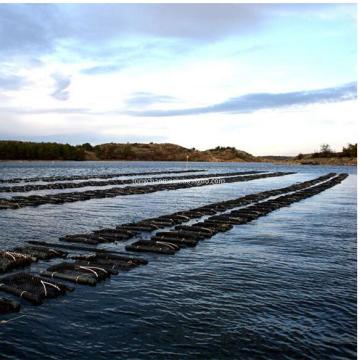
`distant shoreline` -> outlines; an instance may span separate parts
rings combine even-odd
[[[55,162],[53,163],[62,162],[75,162],[79,163],[92,162],[121,162],[125,163],[146,162],[158,162],[162,163],[167,162],[190,164],[191,163],[195,163],[199,164],[204,163],[210,163],[214,164],[219,163],[233,163],[246,164],[250,163],[259,164],[263,163],[266,164],[280,165],[297,166],[357,166],[357,161],[355,157],[354,161],[346,162],[331,161],[327,162],[300,162],[295,160],[275,161],[195,161],[189,160],[188,162],[184,160],[127,160],[109,159],[103,160],[99,159],[93,160],[0,160],[0,163],[44,163]],[[327,160],[334,159],[332,158]]]
[[[305,154],[299,154],[295,156],[255,156],[245,151],[229,146],[219,146],[206,150],[199,150],[195,148],[187,148],[176,144],[166,143],[107,143],[94,146],[88,143],[77,145],[54,143],[43,143],[6,140],[0,140],[0,161],[15,161],[19,162],[38,161],[100,161],[145,162],[151,161],[172,162],[213,163],[268,163],[284,165],[317,165],[352,166],[357,165],[357,145],[348,144],[341,152],[333,152],[328,144],[322,145],[320,152]]]

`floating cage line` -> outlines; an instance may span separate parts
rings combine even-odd
[[[272,201],[270,199],[266,202],[259,202],[248,207],[234,210],[228,213],[224,213],[219,215],[211,216],[201,223],[195,223],[192,225],[184,226],[175,226],[174,230],[166,232],[157,232],[151,239],[152,241],[173,243],[183,245],[179,247],[182,247],[186,246],[186,242],[191,240],[197,243],[198,241],[212,237],[214,235],[209,228],[213,226],[213,224],[218,225],[228,225],[230,228],[234,225],[244,224],[257,218],[257,217],[267,213],[267,204]],[[331,178],[332,174],[327,174],[329,175],[316,180],[322,182],[326,178]],[[311,190],[311,186],[305,189],[307,190]],[[289,194],[286,196],[290,196],[293,194]]]
[[[61,204],[70,202],[83,201],[92,199],[109,198],[120,196],[135,195],[152,193],[160,191],[165,191],[183,189],[202,186],[229,183],[242,182],[266,178],[282,176],[293,174],[295,172],[273,172],[275,173],[258,174],[241,176],[223,177],[214,179],[199,181],[194,180],[188,182],[159,184],[139,186],[127,186],[127,187],[91,190],[84,191],[52,194],[44,195],[16,196],[10,199],[0,198],[0,209],[16,209],[28,206],[38,206],[44,204]]]
[[[10,313],[19,312],[21,305],[18,303],[14,301],[4,298],[0,298],[0,315],[4,315]]]
[[[342,182],[348,175],[346,174],[340,174],[333,178],[314,186],[306,188],[290,194],[281,195],[275,199],[268,200],[251,206],[245,209],[237,209],[222,215],[209,217],[206,221],[209,223],[213,222],[217,223],[218,222],[233,225],[239,225],[247,223],[267,214],[270,212],[289,205],[320,193]]]
[[[208,170],[200,169],[178,170],[144,172],[140,173],[135,172],[127,173],[118,173],[98,174],[84,175],[62,176],[36,177],[26,178],[15,178],[3,179],[5,178],[0,179],[0,183],[9,183],[28,182],[32,182],[41,181],[48,182],[63,181],[97,179],[95,178],[102,179],[107,179],[116,177],[127,176],[157,175],[166,174],[188,173],[193,172],[203,172]]]
[[[213,215],[227,211],[240,206],[245,206],[282,193],[287,192],[295,191],[304,187],[310,186],[330,178],[336,175],[335,173],[330,173],[311,180],[298,184],[294,184],[284,188],[266,191],[248,195],[227,201],[223,201],[184,211],[176,212],[172,214],[160,216],[156,218],[148,218],[135,223],[131,223],[119,225],[114,229],[105,229],[97,230],[91,233],[76,234],[72,235],[67,235],[58,239],[61,241],[76,243],[84,243],[94,245],[111,242],[128,240],[143,232],[152,232],[161,229],[174,226],[207,216]],[[196,245],[191,241],[187,241],[189,245]],[[186,241],[178,241],[180,245]]]
[[[39,305],[42,304],[44,299],[55,298],[75,289],[62,283],[49,280],[40,276],[35,275],[28,273],[20,272],[15,274],[9,275],[0,279],[0,290],[24,299],[35,305]]]
[[[64,249],[74,251],[80,251],[93,252],[96,254],[100,254],[98,255],[104,254],[104,256],[109,256],[113,255],[115,256],[119,256],[124,255],[127,259],[134,259],[133,256],[137,257],[137,255],[133,255],[129,258],[129,254],[126,252],[121,252],[114,250],[110,250],[92,247],[77,245],[67,244],[57,243],[53,243],[41,241],[29,240],[28,243],[33,245],[46,246],[54,248]],[[139,260],[143,261],[147,263],[144,259],[137,258],[137,260]]]
[[[0,192],[14,192],[12,193],[21,192],[25,192],[45,190],[57,190],[77,188],[88,187],[100,187],[114,185],[124,185],[137,183],[138,184],[149,182],[158,182],[169,181],[197,179],[211,178],[246,175],[262,173],[267,173],[267,171],[243,171],[239,172],[218,173],[202,174],[197,174],[177,176],[155,177],[149,178],[123,179],[116,179],[104,181],[95,181],[69,182],[41,184],[22,185],[14,186],[4,186],[0,187]]]
[[[269,199],[262,202],[254,204],[244,209],[237,209],[225,214],[211,216],[205,220],[188,226],[188,231],[179,228],[168,232],[158,232],[149,240],[139,240],[125,247],[126,251],[147,252],[153,252],[163,254],[173,255],[183,247],[194,246],[193,244],[188,245],[187,241],[192,240],[197,243],[197,242],[213,236],[218,232],[219,227],[227,226],[227,231],[231,229],[234,225],[240,225],[245,224],[280,208],[288,206],[294,203],[316,195],[342,182],[349,174],[340,174],[336,176],[324,181],[319,184],[308,187],[289,194],[282,195],[274,199]],[[207,233],[204,231],[197,233],[198,228],[211,230]]]

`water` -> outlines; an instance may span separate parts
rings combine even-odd
[[[176,170],[187,167],[208,169],[212,172],[251,170],[296,171],[295,175],[231,184],[222,184],[204,187],[63,204],[0,211],[0,248],[9,248],[29,240],[55,241],[61,235],[82,232],[191,208],[264,190],[286,186],[298,181],[304,181],[332,171],[350,173],[349,177],[340,184],[316,196],[271,213],[248,224],[234,227],[231,231],[219,234],[193,248],[183,249],[174,256],[151,254],[144,255],[149,261],[148,265],[115,276],[93,288],[78,286],[74,292],[36,307],[23,303],[20,314],[25,316],[0,326],[0,359],[184,359],[298,359],[352,359],[356,357],[356,167],[295,166],[249,163],[245,164],[223,163],[125,162],[53,162],[22,163],[0,163],[0,177],[25,177],[115,172]],[[41,262],[32,267],[34,271],[48,267],[49,263]],[[106,246],[122,251],[124,244],[120,243]],[[18,315],[9,315],[1,319],[11,319]]]

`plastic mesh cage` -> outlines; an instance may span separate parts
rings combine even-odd
[[[15,268],[20,267],[28,266],[29,265],[36,260],[32,257],[28,255],[24,254],[14,251],[0,251],[0,273],[5,272],[6,272]]]
[[[94,233],[82,234],[67,235],[58,239],[61,241],[79,243],[97,244],[104,243],[119,241],[124,241],[129,239],[135,235],[135,233],[125,229],[103,229],[92,232]]]
[[[114,264],[110,263],[98,263],[93,261],[85,260],[77,260],[75,264],[79,266],[80,266],[92,269],[98,269],[100,268],[107,271],[109,274],[113,275],[117,275],[119,272],[119,267]],[[122,270],[126,270],[129,268],[121,268]]]
[[[23,254],[28,255],[37,259],[38,260],[48,260],[54,258],[62,258],[66,257],[68,253],[63,251],[45,247],[41,246],[27,246],[23,247],[20,247],[15,249],[16,252]]]
[[[176,237],[161,235],[157,235],[157,234],[151,238],[151,241],[153,241],[157,243],[166,244],[174,244],[181,248],[186,247],[194,247],[198,244],[198,240],[185,238]]]
[[[115,254],[105,252],[103,253],[97,253],[96,256],[99,259],[104,259],[114,261],[122,261],[133,264],[138,265],[144,265],[148,264],[148,261],[145,259],[138,257],[134,258],[134,257],[123,256]]]
[[[104,269],[119,270],[129,270],[140,265],[148,264],[146,260],[139,258],[134,258],[114,255],[108,254],[92,254],[90,255],[82,255],[71,257],[76,260],[77,260],[76,264],[84,264],[98,266],[106,268]]]
[[[4,298],[0,298],[0,315],[3,315],[14,312],[18,312],[20,309],[20,304],[14,301],[7,299]]]
[[[140,240],[126,246],[125,249],[128,251],[145,252],[162,253],[160,254],[174,255],[179,249],[180,251],[180,246],[177,245],[169,242],[161,241],[156,241]]]
[[[89,265],[84,264],[68,263],[64,262],[50,267],[45,271],[40,274],[46,277],[57,278],[80,284],[93,286],[97,284],[96,283],[105,279],[111,275],[110,271],[101,266]]]
[[[54,298],[66,293],[68,291],[72,291],[73,289],[63,284],[45,279],[44,278],[27,273],[22,272],[11,275],[5,277],[0,280],[0,291],[4,291],[11,294],[15,295],[37,305],[42,303],[44,299],[49,298]]]

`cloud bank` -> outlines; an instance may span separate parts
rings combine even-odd
[[[128,111],[128,115],[144,117],[167,117],[176,116],[195,115],[215,113],[228,113],[232,114],[243,113],[252,113],[260,110],[277,109],[287,107],[308,105],[320,103],[327,103],[338,102],[356,99],[357,93],[357,84],[354,82],[336,87],[317,90],[292,92],[286,93],[259,93],[243,95],[238,97],[231,98],[224,102],[204,107],[183,109],[163,110]]]

